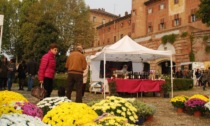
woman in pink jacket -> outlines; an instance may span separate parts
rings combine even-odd
[[[53,80],[56,70],[56,64],[55,55],[56,55],[58,50],[58,46],[55,44],[51,44],[50,46],[50,50],[46,54],[42,56],[40,66],[39,65],[38,77],[40,84],[43,84],[44,85],[44,89],[48,92],[47,93],[45,97],[50,97],[51,93],[53,89]]]

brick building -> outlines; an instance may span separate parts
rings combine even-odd
[[[189,54],[192,52],[195,56],[195,61],[210,61],[210,55],[205,51],[209,41],[204,42],[202,38],[206,36],[208,37],[210,28],[203,24],[200,20],[196,19],[195,13],[199,8],[198,6],[201,0],[132,0],[132,6],[131,15],[125,12],[125,16],[121,17],[111,20],[107,20],[108,22],[98,26],[96,29],[97,37],[95,38],[93,50],[96,48],[100,49],[106,45],[112,44],[120,39],[125,35],[128,35],[138,43],[149,48],[157,50],[171,50],[173,53],[173,64],[177,66],[182,62],[189,62],[190,58]],[[150,64],[150,69],[153,69],[164,72],[166,69],[169,59],[161,59],[149,62]],[[174,42],[169,39],[164,45],[162,39],[162,38],[166,36],[172,36],[173,33],[176,37]],[[179,68],[178,66],[174,70]]]

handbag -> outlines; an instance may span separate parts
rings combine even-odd
[[[35,86],[37,87],[32,88],[31,93],[31,95],[41,100],[44,99],[45,96],[47,92],[46,91],[43,87],[41,83],[40,86]]]

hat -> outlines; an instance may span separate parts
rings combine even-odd
[[[81,53],[83,49],[81,45],[80,45],[76,47],[76,50],[81,51]]]

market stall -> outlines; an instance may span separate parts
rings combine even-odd
[[[91,73],[98,72],[92,70],[97,70],[93,67],[99,66],[99,64],[102,60],[104,64],[104,71],[103,81],[106,82],[106,76],[105,78],[106,70],[106,61],[112,61],[125,62],[132,61],[132,63],[141,63],[145,62],[150,61],[161,58],[170,58],[170,66],[172,66],[172,55],[171,51],[161,51],[150,49],[140,45],[134,41],[128,36],[127,35],[123,37],[123,38],[112,45],[104,47],[102,51],[95,54],[96,55],[91,56],[91,61],[90,65]],[[171,81],[172,95],[171,95],[173,98],[173,81]],[[104,99],[105,97],[105,92],[104,94]],[[172,74],[171,72],[171,76],[172,78]],[[93,78],[92,74],[91,77],[92,78]],[[172,72],[172,67],[171,70]]]

